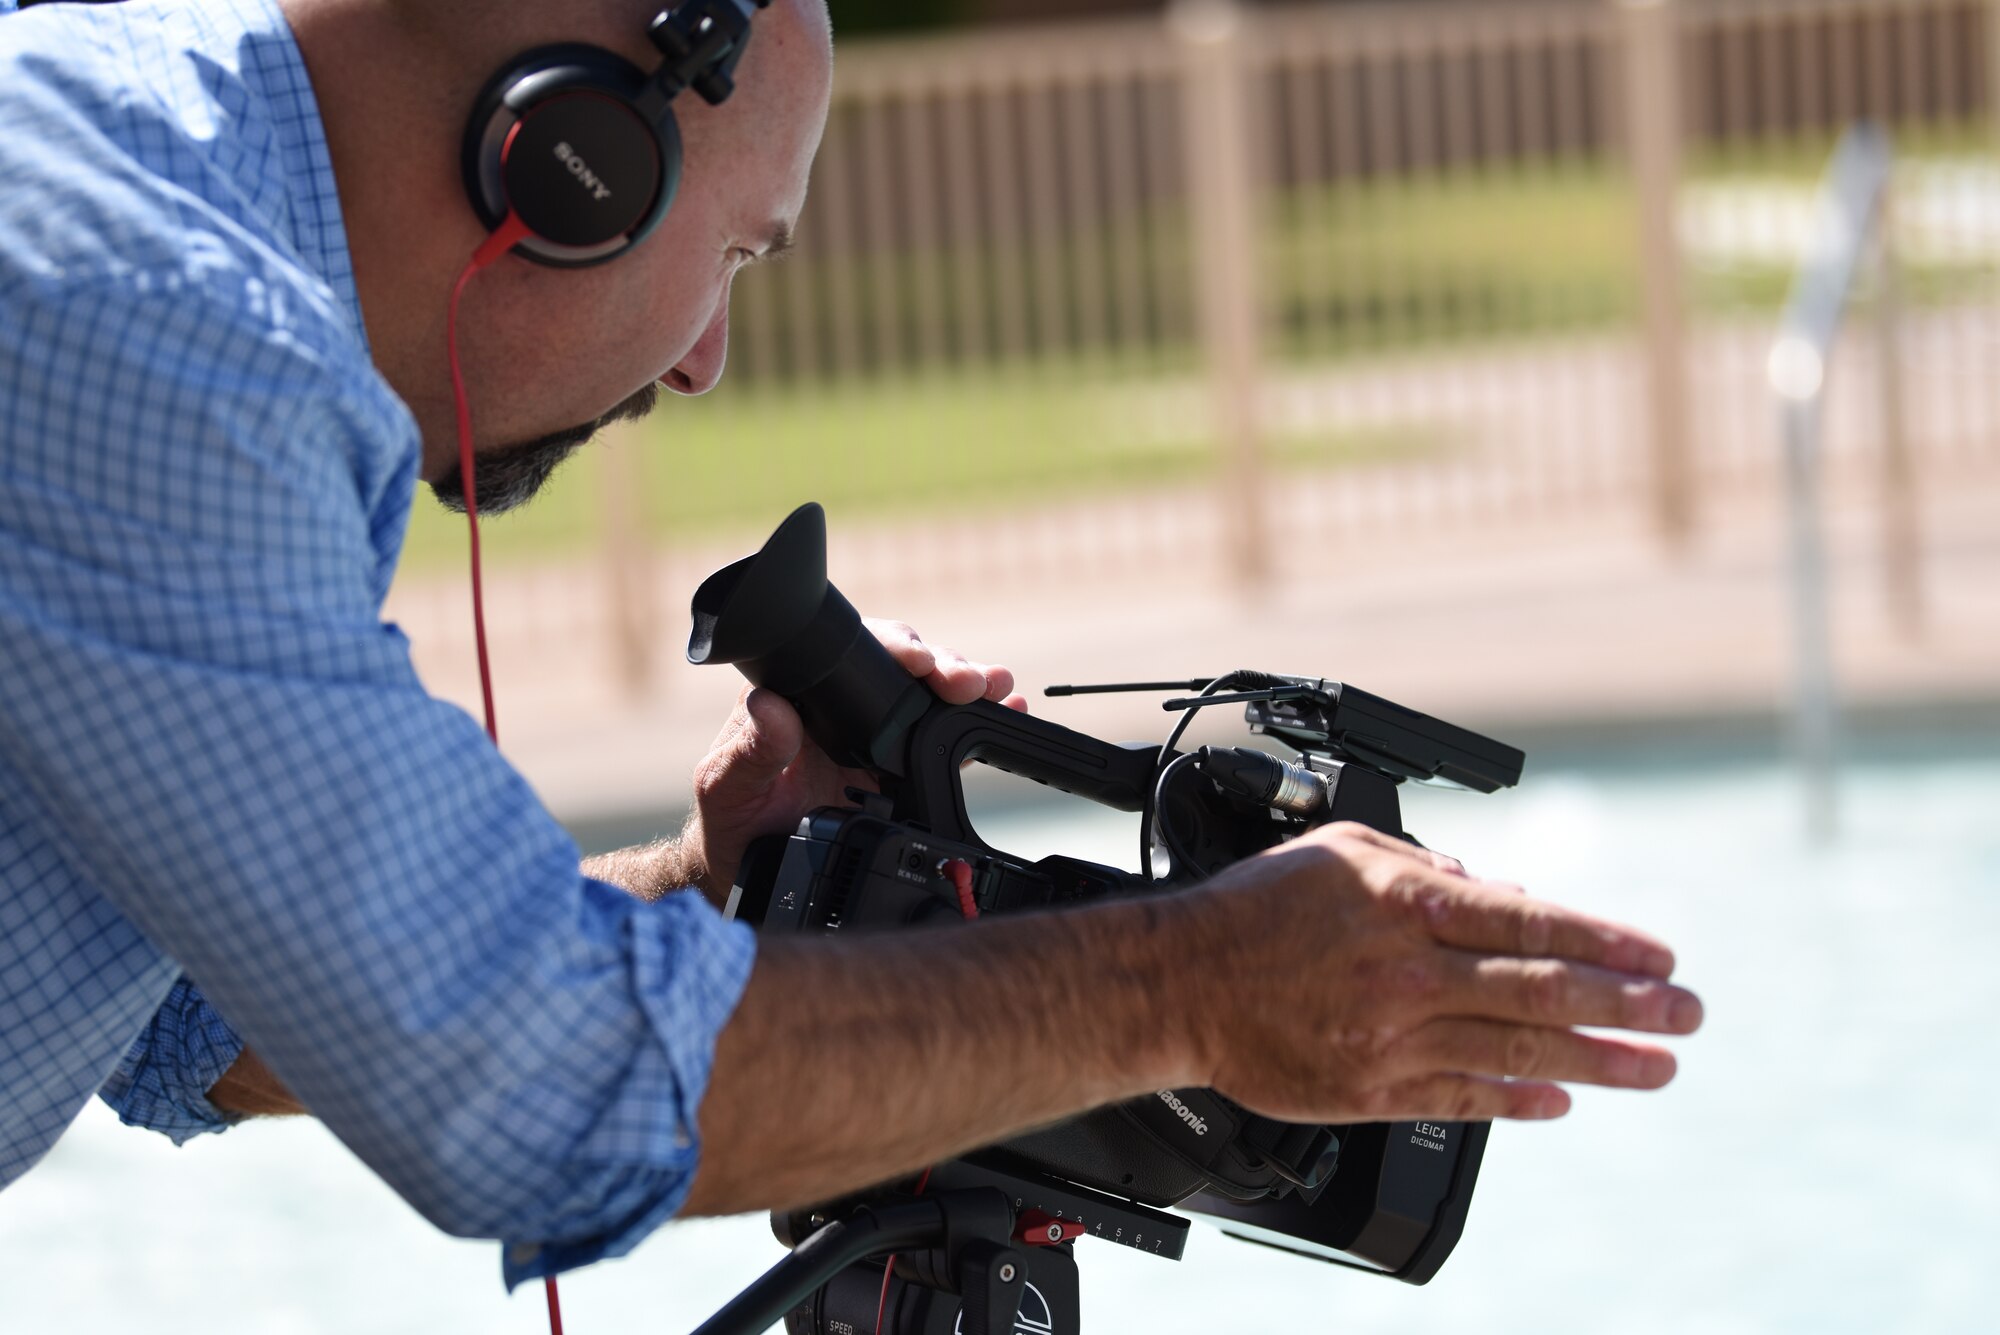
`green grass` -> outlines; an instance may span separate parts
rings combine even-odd
[[[1629,178],[1607,163],[1579,161],[1491,174],[1461,173],[1297,193],[1276,205],[1272,227],[1272,308],[1282,333],[1278,354],[1301,361],[1426,346],[1531,339],[1545,334],[1626,326],[1639,319],[1636,199]],[[1697,154],[1687,167],[1694,188],[1724,187],[1733,180],[1813,186],[1835,147],[1828,138]],[[1783,306],[1792,278],[1789,266],[1747,263],[1688,270],[1688,299],[1694,315],[1771,314]],[[1905,280],[1909,299],[1920,306],[1949,303],[1992,292],[1991,265],[1929,263],[1909,265]],[[1991,154],[1986,129],[1940,129],[1903,137],[1898,150],[1907,162]]]
[[[1215,452],[1200,424],[1206,405],[1199,382],[1184,382],[1171,391],[1194,408],[1185,421],[1135,422],[1132,408],[1154,391],[1151,383],[1128,378],[1096,384],[1017,375],[771,390],[745,398],[668,399],[644,425],[580,451],[534,503],[483,528],[491,558],[500,563],[574,551],[588,544],[599,521],[607,449],[638,450],[644,526],[662,539],[772,523],[802,501],[819,499],[845,516],[926,509],[973,515],[1013,503],[1099,489],[1171,486],[1215,476]],[[1282,437],[1270,443],[1271,464],[1278,470],[1324,470],[1366,461],[1437,454],[1448,444],[1432,432],[1374,430]],[[463,520],[436,505],[420,495],[406,545],[406,564],[419,568],[463,560]]]
[[[640,509],[647,531],[665,538],[768,523],[802,500],[820,499],[848,514],[946,508],[960,513],[1058,495],[1197,482],[1216,472],[1192,330],[1181,327],[1191,298],[1180,291],[1158,304],[1144,348],[1101,348],[1035,360],[1032,333],[1044,316],[1068,321],[1075,311],[1037,311],[1028,295],[1028,355],[972,370],[882,371],[857,354],[858,374],[787,379],[754,365],[703,401],[672,400],[614,447],[639,450]],[[1531,341],[1544,336],[1619,329],[1638,320],[1634,202],[1628,180],[1603,162],[1480,175],[1462,174],[1297,192],[1274,201],[1267,215],[1273,364],[1305,369],[1424,349]],[[492,523],[489,540],[496,561],[527,559],[587,547],[602,508],[604,448],[584,449],[530,508]],[[902,321],[905,345],[915,342],[915,312],[881,308],[882,292],[912,293],[919,269],[983,285],[987,299],[1010,273],[1003,256],[984,253],[861,255],[846,274],[800,261],[783,280],[843,289],[862,304],[866,321]],[[1026,257],[1030,264],[1058,264],[1068,302],[1106,256],[1141,253],[1156,284],[1187,281],[1186,221],[1173,210],[1113,220],[1095,235],[1066,237]],[[1446,442],[1400,432],[1273,441],[1279,468],[1322,470],[1446,449]],[[1688,274],[1695,314],[1768,315],[1782,303],[1790,275],[1778,266],[1738,265]],[[1814,181],[1832,148],[1830,142],[1703,156],[1689,164],[1693,183]],[[462,560],[461,524],[423,498],[411,526],[407,561],[419,567]],[[1913,303],[1941,303],[1991,291],[1989,271],[1917,266],[1906,279]],[[1905,157],[1960,156],[1986,149],[1976,134],[1941,132],[1903,143]],[[767,318],[782,318],[787,302],[763,302]]]
[[[1623,181],[1602,165],[1582,164],[1566,168],[1495,176],[1456,175],[1378,184],[1365,189],[1320,189],[1299,192],[1279,205],[1273,225],[1271,305],[1282,334],[1280,354],[1295,359],[1361,354],[1408,347],[1520,338],[1613,324],[1637,317],[1631,197]]]

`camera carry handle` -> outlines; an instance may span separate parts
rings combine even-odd
[[[1003,1193],[990,1187],[940,1193],[902,1205],[858,1208],[850,1217],[825,1224],[695,1330],[694,1335],[763,1335],[850,1265],[893,1253],[908,1254],[921,1269],[937,1272],[926,1276],[935,1287],[955,1289],[963,1301],[962,1335],[1004,1335],[1014,1327],[1027,1281],[1027,1258],[1013,1246],[1015,1211]]]
[[[1157,775],[1161,749],[1156,745],[1116,745],[987,700],[956,706],[938,700],[912,725],[907,742],[910,778],[885,780],[884,789],[895,796],[894,819],[920,822],[940,837],[987,848],[972,826],[963,791],[961,765],[975,760],[1118,811],[1140,812]],[[929,763],[918,762],[926,753],[933,757]]]

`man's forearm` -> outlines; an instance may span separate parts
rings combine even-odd
[[[1686,1035],[1701,1025],[1700,999],[1671,983],[1673,952],[1646,935],[1470,878],[1386,834],[1339,822],[1229,868],[1202,887],[1096,907],[880,936],[767,940],[736,1013],[722,1032],[700,1122],[706,1143],[685,1212],[715,1214],[816,1204],[1099,1105],[1165,1088],[1210,1087],[1260,1115],[1304,1123],[1558,1117],[1570,1107],[1559,1081],[1651,1090],[1673,1078],[1671,1052],[1580,1028]]]
[[[807,1205],[895,1177],[1018,1132],[1149,1090],[1198,1081],[1197,1060],[1176,1000],[1184,971],[1175,964],[1178,906],[1163,899],[883,936],[765,940],[742,1002],[720,1039],[711,1083],[699,1115],[705,1150],[685,1213],[719,1214]]]
[[[669,837],[647,844],[600,855],[585,860],[582,865],[583,875],[615,885],[642,900],[651,901],[678,890],[695,887],[719,908],[726,898],[726,888],[719,894],[703,883],[706,871],[685,837]]]
[[[1090,1107],[1198,1079],[1181,1015],[1168,1002],[1188,981],[1174,961],[1173,899],[1163,899],[875,937],[766,939],[740,1005],[722,1036],[700,1119],[705,1148],[685,1214],[726,1214],[812,1203],[888,1179]],[[247,1050],[208,1094],[217,1107],[239,1116],[306,1112],[252,1051]]]

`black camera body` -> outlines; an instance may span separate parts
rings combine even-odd
[[[1120,689],[1177,690],[1182,720],[1165,745],[1114,745],[987,701],[954,707],[908,676],[826,579],[824,515],[812,504],[794,513],[759,554],[718,571],[696,593],[690,661],[729,664],[797,705],[811,736],[839,762],[875,773],[881,793],[851,793],[860,806],[813,811],[790,837],[760,841],[745,858],[729,907],[764,933],[881,931],[1176,891],[1325,822],[1356,821],[1404,839],[1397,789],[1407,779],[1490,792],[1519,781],[1521,752],[1337,682],[1250,671],[1135,687],[1057,688],[1051,694]],[[1232,1235],[1420,1284],[1434,1275],[1459,1239],[1486,1140],[1485,1124],[1292,1125],[1257,1115],[1211,1089],[1165,1090],[1016,1138],[932,1174],[1013,1198],[1015,1210],[1081,1222],[1092,1235],[1177,1256],[1186,1223],[1160,1210],[1172,1206],[1210,1219]],[[986,845],[968,819],[961,770],[976,760],[1142,819],[1143,872],[1064,857],[1028,862]],[[1296,761],[1246,748],[1174,749],[1195,709],[1242,703],[1250,731],[1294,747]],[[795,1331],[861,1328],[845,1290],[873,1298],[883,1274],[864,1266],[825,1285],[791,1317]],[[1032,1301],[1072,1310],[1075,1278],[1067,1240],[1023,1267],[1051,1278]],[[898,1291],[899,1330],[955,1329],[954,1301]],[[779,1232],[791,1242],[806,1234],[796,1216]],[[825,1221],[864,1202],[808,1213]],[[1049,1328],[1073,1331],[1073,1316]]]

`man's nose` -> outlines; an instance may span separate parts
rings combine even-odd
[[[697,396],[710,392],[721,379],[726,364],[728,336],[728,305],[726,297],[716,315],[689,353],[660,380],[671,390],[682,395]]]

